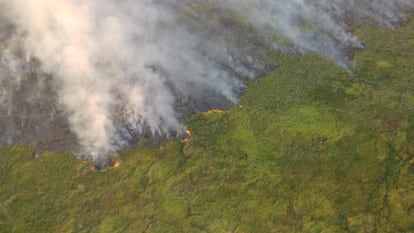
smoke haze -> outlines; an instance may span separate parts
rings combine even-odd
[[[178,1],[136,0],[0,0],[0,93],[1,113],[11,119],[22,112],[15,99],[24,99],[35,107],[37,101],[53,102],[39,111],[36,117],[53,118],[71,130],[65,137],[74,138],[79,147],[79,156],[93,161],[97,164],[105,163],[114,152],[131,144],[143,135],[168,138],[181,136],[186,129],[181,120],[186,113],[216,107],[224,107],[231,103],[236,103],[247,79],[256,79],[272,70],[276,65],[266,57],[270,50],[290,51],[300,53],[315,53],[330,59],[343,68],[348,69],[349,58],[344,50],[363,48],[363,43],[349,32],[349,25],[366,23],[379,25],[391,29],[405,20],[405,13],[414,7],[414,0],[264,0],[260,1],[240,0],[219,1],[215,0]],[[22,123],[4,124],[5,131],[0,138],[8,143],[18,142],[17,137],[26,126]],[[33,108],[29,108],[27,119],[36,118]]]

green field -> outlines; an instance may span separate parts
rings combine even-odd
[[[379,28],[365,27],[355,28],[353,32],[366,42],[367,50],[355,53],[351,74],[346,72],[331,62],[313,55],[299,56],[275,54],[270,55],[278,62],[278,69],[257,83],[252,83],[243,94],[241,104],[225,112],[193,115],[185,121],[194,135],[186,142],[170,141],[159,147],[149,146],[144,142],[136,148],[120,152],[121,167],[101,172],[92,172],[90,164],[75,160],[70,152],[46,152],[37,160],[31,160],[33,146],[0,147],[0,232],[184,232],[241,233],[260,232],[414,232],[414,21],[391,32]]]

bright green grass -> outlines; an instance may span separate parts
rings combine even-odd
[[[75,160],[70,153],[46,153],[36,160],[31,160],[32,148],[28,146],[0,147],[0,232],[247,232],[414,232],[414,29],[413,22],[392,32],[364,27],[356,29],[356,33],[367,43],[367,50],[356,54],[352,75],[325,60],[314,56],[285,56],[274,53],[274,57],[279,63],[279,68],[259,83],[251,85],[242,98],[242,107],[235,107],[228,112],[194,115],[186,121],[194,135],[188,142],[168,142],[161,148],[140,146],[135,149],[121,152],[121,167],[103,172],[92,172],[89,165]]]

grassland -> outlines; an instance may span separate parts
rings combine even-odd
[[[31,160],[32,146],[0,147],[0,232],[234,232],[242,233],[255,232],[414,232],[414,21],[392,32],[377,28],[360,27],[354,30],[366,43],[367,50],[356,53],[352,73],[348,73],[330,62],[315,56],[289,56],[278,54],[271,55],[280,64],[278,69],[258,83],[252,83],[243,95],[241,105],[224,112],[200,113],[189,118],[186,122],[194,135],[185,142],[175,141],[166,143],[160,147],[142,145],[120,153],[121,167],[103,172],[93,172],[90,164],[75,160],[69,152],[47,152],[36,160]]]

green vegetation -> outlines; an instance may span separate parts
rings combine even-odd
[[[367,50],[356,54],[352,75],[317,56],[288,56],[277,54],[272,55],[279,63],[279,68],[256,85],[252,83],[242,97],[242,107],[237,106],[226,112],[194,115],[186,121],[194,135],[186,142],[168,142],[160,148],[141,145],[134,149],[121,152],[121,167],[103,172],[91,171],[90,164],[75,160],[70,153],[48,152],[36,160],[31,160],[32,146],[0,147],[0,232],[247,232],[414,232],[414,29],[414,21],[394,32],[365,27],[355,29],[356,33],[367,43]]]

